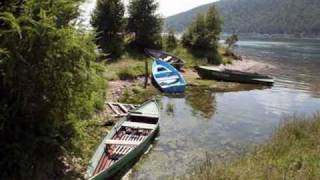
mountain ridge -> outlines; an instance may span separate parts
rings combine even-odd
[[[222,0],[217,2],[206,4],[178,14],[169,17],[165,19],[165,25],[166,29],[173,29],[179,32],[181,32],[191,23],[193,18],[199,13],[205,13],[211,5],[215,4],[224,20],[223,30],[227,33],[250,33],[273,34],[295,34],[299,35],[307,34],[320,35],[320,9],[320,3],[315,0],[304,0],[303,2],[299,0]]]

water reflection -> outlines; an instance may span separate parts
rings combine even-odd
[[[216,89],[188,88],[185,97],[164,96],[161,99],[162,108],[160,126],[160,138],[149,153],[134,167],[130,179],[172,179],[175,177],[180,177],[190,172],[190,169],[203,161],[207,152],[213,158],[223,158],[230,157],[246,149],[252,145],[263,142],[270,137],[275,127],[277,127],[284,117],[296,114],[302,114],[308,116],[320,110],[320,78],[319,73],[320,61],[320,45],[311,45],[307,42],[281,43],[270,43],[263,46],[264,42],[253,42],[248,46],[239,47],[242,51],[249,55],[278,67],[279,68],[268,73],[276,77],[275,85],[271,88],[265,89],[261,86],[245,85],[233,86],[230,92],[223,92],[222,88]],[[170,106],[174,106],[174,113],[171,114],[167,112]],[[300,48],[294,43],[299,43],[305,48]],[[297,48],[294,50],[288,50],[288,48]],[[278,50],[272,49],[274,46]]]
[[[195,114],[199,113],[202,117],[207,118],[211,118],[215,112],[216,104],[215,98],[215,94],[210,90],[204,88],[198,87],[192,87],[187,90],[185,100],[186,98],[186,103],[192,107],[192,112]]]

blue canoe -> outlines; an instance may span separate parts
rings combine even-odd
[[[185,91],[186,87],[186,82],[181,74],[171,65],[170,64],[158,59],[156,59],[153,64],[152,69],[153,79],[154,77],[155,82],[160,86],[161,90],[167,93],[182,93]]]

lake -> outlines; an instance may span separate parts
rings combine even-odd
[[[195,167],[205,160],[206,154],[210,157],[216,159],[232,158],[244,152],[254,145],[265,142],[271,136],[274,129],[287,117],[295,115],[310,116],[320,110],[320,40],[280,39],[261,39],[245,37],[239,42],[236,52],[249,58],[275,66],[277,68],[266,72],[275,77],[276,82],[272,88],[266,89],[251,87],[252,90],[235,92],[219,93],[204,89],[194,88],[189,88],[184,97],[162,97],[160,101],[161,109],[160,135],[150,151],[134,166],[128,179],[164,179],[183,176],[189,173]]]

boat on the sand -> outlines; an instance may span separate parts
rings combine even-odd
[[[177,70],[181,70],[185,63],[184,60],[181,59],[176,56],[164,51],[158,50],[149,49],[145,49],[146,54],[147,54],[152,57],[156,59],[159,59],[164,61],[170,64],[176,68]]]
[[[198,66],[194,69],[196,69],[200,77],[204,79],[210,79],[222,81],[236,82],[243,83],[258,84],[269,85],[273,85],[274,81],[272,77],[269,76],[256,73],[245,72],[241,71],[227,69],[217,68],[219,67],[202,66]]]
[[[186,82],[182,75],[172,66],[169,64],[161,60],[157,59],[153,62],[152,71],[153,78],[155,81],[159,86],[163,92],[170,93],[182,93],[185,91],[186,87]]]

